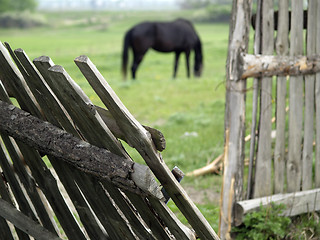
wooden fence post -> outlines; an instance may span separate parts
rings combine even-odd
[[[246,52],[248,47],[251,10],[251,0],[242,1],[234,0],[233,3],[232,20],[230,24],[229,45],[227,64],[226,100],[225,121],[225,144],[224,167],[224,176],[221,195],[220,222],[219,230],[221,239],[230,239],[230,234],[232,219],[232,210],[236,200],[240,200],[242,193],[242,179],[244,150],[245,120],[245,98],[246,80],[241,80],[239,76],[239,69],[240,63],[239,61],[241,53]]]

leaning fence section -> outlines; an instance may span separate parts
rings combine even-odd
[[[74,61],[107,108],[96,107],[81,89],[61,66],[56,66],[49,57],[40,57],[31,62],[25,52],[21,49],[11,50],[9,43],[4,46],[1,42],[0,47],[0,97],[1,109],[4,113],[1,119],[0,164],[2,175],[0,182],[0,223],[1,235],[8,239],[28,239],[32,236],[37,239],[195,239],[197,235],[203,239],[219,239],[212,228],[184,191],[164,162],[159,152],[165,148],[165,141],[160,131],[142,125],[134,119],[88,57],[82,55]],[[165,203],[163,193],[156,177],[190,223],[191,228],[182,224]],[[148,166],[135,163],[125,150],[118,139],[122,139],[140,152]]]

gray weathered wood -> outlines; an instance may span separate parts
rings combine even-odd
[[[276,110],[276,136],[274,154],[274,193],[281,193],[284,191],[285,169],[285,144],[286,146],[285,137],[286,115],[286,101],[287,85],[287,81],[286,77],[277,77],[277,87]],[[289,0],[284,0],[280,1],[279,0],[278,27],[276,43],[276,52],[278,56],[284,56],[288,54],[288,43],[289,23],[288,12]]]
[[[260,117],[259,136],[258,145],[264,147],[258,147],[258,150],[256,162],[255,178],[254,193],[254,198],[272,194],[271,171],[271,131],[272,125],[271,121],[272,115],[272,78],[263,78],[261,85],[260,108]],[[273,36],[274,29],[273,28],[273,0],[265,0],[262,4],[262,17],[263,15],[262,24],[262,54],[272,54],[274,41]]]
[[[41,113],[40,108],[25,81],[22,75],[12,60],[8,51],[0,41],[0,63],[1,65],[0,78],[8,92],[9,90],[9,95],[17,98],[21,108],[26,111],[34,112],[40,115]]]
[[[316,116],[315,120],[316,124],[315,123],[316,131],[316,141],[315,156],[316,154],[315,161],[315,187],[320,187],[320,73],[316,73],[315,94],[315,110]],[[316,30],[317,28],[317,33],[316,40],[317,38],[316,45],[316,53],[320,55],[320,13],[319,15],[320,9],[320,5],[318,2],[317,9],[317,23]]]
[[[115,137],[120,138],[120,139],[125,141],[129,144],[127,140],[125,139],[125,135],[122,131],[120,127],[118,126],[116,121],[112,115],[108,110],[98,106],[94,106],[100,115],[102,119],[111,131]],[[164,150],[166,146],[166,142],[164,136],[159,130],[143,125],[143,126],[150,134],[152,139],[155,146],[158,151],[162,151]]]
[[[85,56],[80,56],[75,61],[77,65],[80,69],[100,98],[107,107],[116,120],[118,124],[126,134],[126,138],[131,145],[135,147],[145,160],[147,164],[172,198],[181,211],[186,217],[199,236],[200,236],[204,239],[214,238],[214,239],[218,238],[213,230],[207,221],[189,198],[186,193],[176,180],[162,159],[159,153],[157,153],[150,135],[132,115],[125,107],[117,96],[90,60]]]
[[[25,52],[21,49],[14,50],[15,55],[12,53],[16,62],[16,63],[39,104],[45,116],[50,122],[59,127],[63,124],[64,128],[68,129],[72,134],[77,135],[77,133],[74,129],[69,116],[46,83],[30,61]],[[66,190],[76,209],[80,219],[90,238],[99,239],[106,239],[105,234],[102,232],[88,206],[87,203],[75,182],[69,180],[76,177],[73,174],[80,174],[80,171],[70,171],[70,165],[52,156],[48,156],[50,161]],[[36,207],[37,211],[42,208]]]
[[[4,218],[0,217],[0,225],[1,237],[2,235],[3,239],[10,240],[14,240],[13,235],[7,222]],[[12,204],[12,202],[10,198],[9,195],[7,187],[7,183],[6,185],[4,179],[1,179],[0,177],[0,193],[1,199],[2,199],[6,201],[11,204]],[[6,200],[6,196],[5,196],[6,194],[8,198],[9,196],[9,199]],[[17,227],[18,231],[21,231],[18,229]],[[0,150],[1,152],[1,148]]]
[[[5,147],[1,141],[0,142],[0,153],[1,167],[4,173],[4,175],[11,187],[17,187],[12,183],[14,182],[10,179],[12,174],[11,173],[7,174],[8,171],[10,171],[7,166],[9,161],[9,160],[5,153]],[[6,201],[12,205],[14,205],[14,202],[9,192],[8,187],[9,186],[5,185],[3,179],[1,179],[0,184],[0,194],[2,199]],[[15,230],[20,240],[28,240],[30,239],[28,235],[16,227]],[[17,200],[18,203],[21,202],[25,205],[24,200],[25,200],[24,195],[19,201]],[[20,207],[20,211],[22,208],[24,211],[24,206]],[[14,190],[17,191],[21,191],[19,187],[18,189]],[[4,165],[3,162],[6,161]],[[16,193],[15,196],[16,197],[17,197]],[[13,181],[16,182],[16,180]]]
[[[186,239],[195,240],[196,238],[196,234],[187,227],[181,223],[177,217],[175,215],[168,207],[165,203],[161,201],[157,201],[157,200],[153,198],[149,198],[150,202],[152,205],[157,211],[162,220],[166,222],[171,222],[168,226],[169,229],[171,233],[175,236],[176,236],[176,239]],[[208,239],[210,238],[205,238]]]
[[[136,183],[137,185],[141,184],[141,187],[145,188],[148,191],[152,190],[152,191],[156,192],[158,186],[157,185],[155,182],[153,183],[150,178],[151,178],[150,174],[146,174],[149,172],[147,171],[143,171],[143,175],[142,173],[141,175],[142,171],[137,171],[141,168],[136,167],[138,166],[136,163],[134,168],[135,170],[131,175],[133,179],[134,177],[137,181]],[[112,192],[108,192],[112,195],[112,198],[115,198],[119,199],[119,194],[115,194],[116,192],[114,191],[110,191]],[[85,136],[91,133],[84,133],[84,137]],[[107,111],[103,110],[103,117],[104,115],[105,117],[104,113]],[[42,63],[42,67],[44,65],[43,61]],[[37,61],[41,61],[39,58]],[[86,189],[82,190],[84,191],[88,190]],[[129,214],[130,212],[126,213],[124,214]],[[110,186],[107,187],[110,189]],[[43,74],[46,75],[46,73]],[[107,229],[109,229],[108,227]]]
[[[103,186],[112,197],[113,201],[116,203],[117,209],[120,215],[124,216],[125,220],[129,223],[127,223],[138,238],[141,239],[145,238],[148,239],[154,239],[154,237],[152,233],[146,228],[140,215],[139,215],[134,211],[132,211],[132,206],[128,203],[127,199],[124,195],[123,192],[118,191],[115,187],[102,181]],[[159,199],[156,200],[159,201]]]
[[[239,1],[235,0],[233,3],[232,16],[232,20],[230,25],[229,44],[228,55],[226,67],[227,82],[226,83],[226,98],[225,121],[225,142],[224,165],[224,174],[222,186],[220,216],[220,224],[219,229],[221,239],[229,239],[230,235],[231,227],[233,220],[233,204],[242,198],[243,165],[244,157],[245,118],[245,98],[246,80],[242,80],[238,77],[240,62],[239,63],[240,56],[243,52],[247,52],[249,39],[249,35],[251,10],[251,4],[247,1]]]
[[[80,130],[81,131],[87,133],[91,132],[91,135],[86,134],[86,139],[93,144],[99,147],[104,146],[112,152],[120,156],[128,157],[128,155],[121,146],[119,141],[117,140],[109,129],[105,124],[96,110],[95,107],[79,86],[75,83],[64,69],[60,66],[56,65],[49,69],[49,75],[52,81],[52,86],[49,85],[54,92],[65,107]]]
[[[287,191],[292,192],[299,191],[301,183],[301,171],[302,173],[301,164],[301,153],[302,131],[303,107],[303,76],[290,77],[289,110],[289,136],[288,149],[287,172]],[[291,26],[290,49],[290,56],[297,56],[303,54],[303,0],[296,0],[292,2],[292,15]]]
[[[78,133],[75,129],[70,117],[60,102],[55,96],[52,91],[30,61],[25,52],[21,48],[14,51],[16,55],[23,67],[18,68],[23,74],[31,90],[34,94],[46,118],[47,119],[56,126],[64,128],[77,137]],[[102,231],[90,209],[85,198],[84,197],[75,181],[70,181],[70,178],[74,179],[78,178],[74,175],[80,175],[84,177],[80,171],[72,171],[72,166],[52,156],[48,156],[50,161],[69,196],[78,214],[82,224],[86,230],[89,237],[93,239],[107,239],[106,234]]]
[[[247,191],[246,198],[248,199],[252,198],[254,182],[254,162],[256,155],[256,142],[257,124],[258,102],[259,95],[260,91],[261,79],[259,78],[254,78],[252,86],[253,90],[252,99],[252,104],[251,131],[250,135],[253,136],[250,140],[249,160],[248,173]],[[262,2],[258,1],[257,5],[256,20],[255,24],[254,45],[254,54],[261,54],[261,44],[260,40],[262,36],[261,31],[261,17],[262,11],[261,13]]]
[[[111,131],[115,137],[119,138],[125,141],[124,135],[112,116],[109,111],[105,109],[98,106],[95,106],[98,112],[105,123]],[[50,58],[46,56],[42,56],[33,60],[34,63],[37,67],[39,71],[43,76],[47,76],[47,70],[51,67],[55,65]],[[150,133],[157,149],[157,150],[162,151],[165,149],[166,145],[165,139],[162,133],[155,129],[151,128],[147,126],[144,126]],[[59,100],[55,98],[52,99],[47,99],[51,96],[47,93],[52,93],[43,89],[46,91],[40,95],[41,98],[45,98],[45,102],[49,102],[47,101],[50,100],[51,104],[48,104],[48,110],[55,113],[57,108],[61,108],[61,104]],[[69,114],[65,111],[59,111],[53,115],[56,115],[62,121],[61,125],[64,126],[67,124],[70,124],[70,120],[69,120],[64,116]],[[19,49],[15,50],[16,54],[22,54],[24,50]],[[45,81],[50,81],[47,77]],[[43,79],[44,85],[46,85],[46,83]],[[39,80],[35,83],[41,83]],[[39,87],[37,84],[35,87]],[[50,88],[47,85],[46,88]],[[57,103],[60,103],[58,107]],[[64,121],[67,119],[69,121]]]
[[[47,168],[41,158],[39,154],[36,150],[32,149],[25,144],[17,140],[16,142],[23,156],[31,171],[33,176],[41,189],[46,196],[48,201],[55,212],[57,217],[58,218],[68,237],[72,239],[72,238],[83,239],[85,238],[80,228],[62,197],[55,180],[51,173]],[[12,121],[12,119],[7,119],[7,123],[16,123],[16,121]],[[26,116],[31,116],[30,113],[23,112]],[[9,105],[8,103],[0,101],[2,104]],[[22,122],[22,126],[27,124],[26,122]],[[6,99],[1,98],[3,100],[8,101],[7,97]],[[9,116],[10,114],[6,113],[5,115]],[[29,127],[29,130],[32,130],[32,127]],[[11,105],[12,106],[19,111],[20,110]],[[1,110],[5,110],[4,108],[0,108]],[[15,119],[15,117],[12,118]]]
[[[259,198],[243,201],[237,202],[235,208],[235,225],[239,225],[242,223],[244,215],[250,212],[255,211],[259,209],[261,205],[265,207],[271,204],[272,202],[276,204],[282,204],[286,205],[286,209],[281,213],[286,216],[295,216],[304,213],[312,212],[320,210],[320,188],[310,190],[291,193],[282,194],[278,194],[266,197]]]
[[[42,240],[46,240],[50,239],[55,240],[62,240],[58,236],[50,232],[38,223],[34,221],[29,217],[24,214],[2,199],[0,199],[0,216],[1,216],[9,221],[22,230],[36,239]]]
[[[304,132],[303,143],[302,166],[302,190],[306,190],[311,189],[313,184],[312,177],[313,153],[314,131],[314,93],[315,79],[315,75],[311,75],[309,76],[305,76],[305,90],[304,95],[305,99],[304,120]],[[307,38],[307,55],[314,54],[316,49],[316,31],[317,9],[318,1],[309,1],[308,8],[308,15]]]
[[[150,203],[147,198],[143,198],[140,196],[127,191],[125,191],[126,196],[127,196],[130,201],[130,202],[140,215],[147,227],[148,228],[149,228],[156,239],[160,239],[169,240],[173,239],[173,238],[168,231],[166,227],[167,222],[165,226],[164,223],[159,216],[154,214],[154,211],[158,211],[150,205]],[[180,237],[179,235],[176,237]]]
[[[76,167],[97,177],[111,181],[115,184],[137,193],[143,194],[143,192],[139,190],[129,176],[133,171],[133,164],[137,165],[136,168],[139,168],[138,164],[126,159],[127,158],[120,157],[104,149],[100,149],[71,135],[47,122],[44,122],[21,110],[7,103],[0,101],[0,116],[0,128],[2,133],[5,133],[23,142],[40,151],[53,156],[70,163]],[[150,181],[147,176],[144,182]],[[16,120],[12,122],[11,117]],[[141,171],[136,171],[136,173],[141,173]],[[149,185],[154,186],[153,182]],[[44,132],[41,130],[43,129],[47,130]],[[133,178],[139,178],[137,175]]]
[[[287,76],[308,75],[316,73],[320,71],[320,55],[314,55],[314,52],[310,53],[312,54],[308,56],[295,55],[297,56],[279,56],[269,55],[273,52],[267,54],[261,55],[243,54],[241,57],[244,64],[243,67],[243,71],[241,77],[243,79],[251,77],[259,77],[282,76]]]

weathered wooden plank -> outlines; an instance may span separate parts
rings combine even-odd
[[[12,60],[8,51],[0,41],[0,61],[1,65],[0,78],[4,85],[7,91],[9,91],[9,95],[17,98],[21,108],[26,111],[30,112],[34,112],[40,115],[41,114],[40,109],[35,99],[25,81],[22,75]]]
[[[157,239],[195,239],[195,234],[188,227],[184,226],[171,210],[168,207],[163,201],[158,201],[157,199],[153,198],[142,199],[141,196],[135,195],[127,191],[126,194],[134,206],[138,211],[146,224],[150,229]],[[171,234],[165,229],[168,228]],[[155,211],[158,214],[154,214]]]
[[[243,67],[241,77],[241,79],[252,77],[259,77],[282,76],[287,76],[308,75],[316,73],[320,71],[320,55],[314,55],[314,51],[310,56],[303,56],[299,55],[295,56],[278,56],[263,54],[265,55],[260,55],[244,54],[240,56],[243,62]],[[280,46],[283,47],[283,45]]]
[[[286,209],[281,213],[286,216],[295,216],[301,214],[320,210],[320,188],[305,191],[301,191],[292,193],[280,194],[259,198],[243,201],[237,202],[235,208],[235,215],[236,219],[235,223],[237,226],[241,224],[243,220],[244,215],[250,212],[255,211],[259,209],[261,205],[265,207],[271,204],[272,202],[276,204],[282,204],[286,205]]]
[[[0,181],[0,194],[1,198],[9,203],[13,206],[13,201],[10,194],[9,193],[7,184],[4,183],[4,179],[2,178]],[[28,235],[19,229],[20,228],[15,227],[14,231],[15,230],[19,239],[24,240],[28,240],[30,239]],[[4,147],[1,141],[0,142],[0,156],[1,154],[0,159],[7,161],[8,161],[8,158],[3,151]],[[8,233],[8,229],[3,229],[3,232],[0,233],[3,234],[4,238],[6,236],[8,237],[4,239],[13,239],[13,237],[10,231],[10,229]],[[3,167],[2,170],[4,170]]]
[[[120,221],[119,216],[114,210],[112,215],[115,221],[110,223],[112,224],[113,229],[117,229],[117,226],[121,231],[117,232],[120,233],[124,234],[130,232],[129,230],[125,232],[125,227],[126,225],[121,224],[121,219]],[[111,163],[107,161],[99,162],[95,161],[94,157],[86,156],[85,155],[85,159],[91,161],[89,162],[90,166],[95,165],[94,163],[99,164],[97,165],[98,171],[100,171],[104,170],[104,175],[107,171],[103,166],[109,166]],[[15,111],[12,109],[13,105],[8,105],[11,106],[11,113],[12,113],[16,116],[16,120],[15,121],[18,125],[19,123],[19,119],[21,120],[20,125],[22,121],[25,127],[26,125],[26,129],[30,129],[30,125],[29,127],[27,123],[31,121],[30,120],[22,119],[18,116],[19,114]],[[78,143],[73,147],[71,148],[75,149],[76,154],[83,152],[87,155],[86,147],[85,149],[86,143],[82,141],[83,142]],[[112,212],[112,203],[108,202],[108,198],[105,198],[104,201],[105,211],[102,210],[104,209],[100,209],[100,212],[104,212],[104,213],[108,212],[110,215]],[[41,138],[34,141],[29,139],[28,141],[27,139],[28,144],[35,144],[35,142],[42,144],[45,146],[48,141]],[[87,166],[83,164],[79,160],[78,156],[74,157],[74,158],[77,163],[79,167],[83,169],[83,168]],[[118,174],[113,175],[115,179],[116,178],[120,178],[121,174],[120,175],[117,171],[121,169],[121,168],[116,168],[111,170],[115,173],[116,171]],[[68,152],[67,143],[67,141],[65,141],[60,144],[64,146],[60,147]],[[50,128],[47,123],[44,124],[46,125],[39,128],[42,129],[46,129],[46,132],[50,132]],[[50,135],[51,142],[53,143],[57,143],[59,141]],[[3,127],[7,125],[2,121],[4,119],[1,119],[1,131],[4,131]],[[112,239],[133,239],[132,237],[128,238],[128,235],[126,235],[126,238],[121,238],[121,236],[116,235],[114,235],[119,237],[120,238],[114,238]],[[16,128],[11,126],[6,130],[11,129],[16,133],[19,132]],[[103,191],[98,194],[95,194],[96,197],[103,198]],[[1,111],[2,109],[6,110],[6,106],[3,106],[3,102],[0,102],[1,108],[0,107]],[[122,168],[126,165],[121,162],[122,161],[117,161],[117,163],[121,165]],[[95,149],[93,156],[99,155],[97,149]],[[31,132],[28,131],[27,135],[32,137],[32,133],[32,129]],[[115,160],[119,160],[120,157],[114,154],[113,154],[117,159]],[[93,188],[94,187],[88,185],[89,181],[86,182],[88,188],[89,187]],[[65,136],[64,132],[63,134],[59,133],[60,137]],[[106,151],[103,151],[101,154],[105,156]],[[55,212],[59,217],[59,211],[55,211]],[[8,117],[13,115],[7,113]],[[63,152],[60,150],[58,150],[54,152]],[[70,231],[74,231],[76,229],[69,229]],[[63,131],[59,129],[55,127],[58,131]],[[114,181],[120,181],[118,182],[122,181],[118,179]],[[124,186],[124,182],[122,182],[122,187]],[[66,217],[66,213],[64,213],[64,217]],[[48,152],[44,149],[40,149],[45,151],[46,152]],[[67,226],[63,224],[62,222],[62,226]],[[108,229],[109,234],[110,233],[110,229]],[[75,226],[69,226],[70,228]],[[20,133],[22,131],[20,128]],[[39,130],[41,136],[41,130],[40,131]],[[63,155],[65,156],[65,152]],[[131,168],[130,166],[130,170],[131,172]],[[28,116],[31,117],[31,115]],[[36,129],[35,126],[34,129]],[[132,164],[132,162],[129,163]]]
[[[109,111],[105,109],[98,106],[94,106],[100,115],[102,119],[111,131],[115,137],[119,138],[125,141],[124,135]],[[53,61],[49,57],[45,56],[42,56],[33,60],[34,63],[39,71],[43,76],[47,76],[47,70],[54,65]],[[165,139],[162,133],[156,129],[146,126],[144,126],[150,133],[157,149],[157,150],[162,151],[165,149],[166,145]],[[49,106],[50,112],[55,112],[54,116],[59,114],[59,120],[61,117],[61,122],[62,121],[67,118],[63,114],[60,116],[61,113],[57,112],[55,114],[57,107],[50,107],[50,106],[56,106],[53,101]],[[47,99],[47,94],[41,94],[46,98],[46,102],[51,99]],[[14,52],[23,52],[23,50],[19,49]],[[61,125],[66,125],[65,122],[62,122]],[[50,81],[50,79],[46,78],[46,81]],[[65,115],[68,115],[67,112],[64,112]],[[55,101],[59,101],[58,99],[54,99]],[[68,121],[67,124],[71,124]]]
[[[166,225],[164,225],[164,223],[160,221],[158,216],[154,211],[158,212],[158,210],[152,207],[146,198],[143,198],[140,196],[127,191],[125,191],[125,193],[128,198],[140,215],[144,222],[147,226],[152,232],[156,239],[160,239],[169,240],[174,239],[168,232],[166,229]],[[176,236],[179,237],[180,235]]]
[[[33,176],[41,189],[46,196],[49,203],[54,210],[56,215],[65,231],[67,236],[71,239],[85,239],[85,238],[80,228],[62,197],[55,180],[51,173],[47,168],[37,151],[28,147],[28,146],[17,140],[16,142],[23,156],[31,171]],[[22,111],[12,105],[10,112],[12,113],[11,109],[15,109],[19,111]],[[11,123],[15,123],[18,121],[13,121],[7,118],[7,122]],[[1,103],[7,105],[11,105],[1,101]],[[25,115],[32,116],[28,113],[24,112]],[[22,126],[26,124],[26,122],[22,122]],[[4,106],[2,109],[0,110],[5,110]],[[1,127],[5,127],[1,123]],[[11,115],[7,113],[6,116]],[[31,126],[29,130],[33,129]],[[2,100],[9,100],[7,99],[1,99]]]
[[[302,173],[301,164],[301,150],[302,132],[303,110],[303,76],[290,77],[289,98],[289,136],[288,149],[287,172],[287,192],[292,192],[300,190],[301,182],[301,171]],[[290,56],[295,56],[303,54],[303,0],[293,0],[292,3],[292,15],[290,45]]]
[[[3,239],[10,240],[14,240],[12,234],[10,230],[10,228],[7,222],[4,218],[0,217],[0,223],[1,237],[2,235]]]
[[[94,176],[108,180],[119,186],[143,195],[143,191],[136,188],[134,182],[131,180],[129,175],[133,172],[133,165],[140,165],[125,158],[116,155],[104,149],[101,149],[75,137],[58,128],[47,122],[44,122],[10,104],[0,101],[0,110],[1,114],[0,121],[0,128],[2,133],[6,133],[38,150],[42,152],[56,157],[72,164],[77,168]],[[9,120],[13,117],[15,121]]]
[[[21,49],[16,49],[14,52],[16,57],[21,64],[20,71],[25,74],[25,79],[41,108],[45,116],[44,120],[46,119],[53,124],[59,127],[63,127],[69,130],[67,131],[75,135],[79,135],[78,134],[72,122],[71,118],[60,102],[54,94],[42,76],[31,62],[28,57],[26,53]]]
[[[263,78],[261,85],[260,108],[260,119],[259,134],[258,145],[264,147],[258,147],[258,150],[256,162],[255,178],[254,193],[254,198],[272,194],[271,166],[271,131],[272,125],[271,121],[272,115],[272,78]],[[273,26],[273,0],[268,1],[264,0],[262,4],[262,49],[261,47],[262,54],[273,54],[273,47],[274,43],[273,34],[274,31]]]
[[[80,56],[75,61],[77,65],[85,76],[100,98],[107,107],[116,120],[118,124],[123,130],[127,134],[126,137],[131,145],[135,147],[145,160],[147,164],[172,198],[198,234],[204,239],[211,238],[218,238],[213,230],[207,221],[189,198],[183,189],[176,180],[156,150],[149,134],[131,114],[126,108],[90,60],[85,56]]]
[[[26,170],[25,166],[24,161],[20,156],[21,154],[18,149],[14,140],[5,134],[1,133],[1,136],[7,150],[10,155],[13,165],[13,167],[9,169],[9,171],[14,169],[16,173],[19,177],[20,183],[22,183],[27,194],[30,199],[38,217],[42,224],[45,228],[52,232],[59,232],[58,228],[56,224],[52,215],[47,212],[48,208],[46,208],[46,203],[44,204],[38,192],[39,188],[36,185],[35,181],[29,174]],[[16,200],[19,202],[20,200]]]
[[[245,119],[245,98],[246,80],[239,79],[238,74],[238,66],[240,66],[239,57],[243,52],[247,52],[249,39],[250,20],[251,12],[251,4],[247,1],[233,1],[232,20],[230,25],[229,42],[228,55],[226,67],[227,80],[226,85],[225,129],[225,137],[224,172],[220,205],[220,222],[219,230],[221,239],[229,239],[230,235],[231,227],[233,220],[233,204],[242,197],[243,166],[244,156]]]
[[[141,168],[136,163],[133,168],[134,172],[130,174],[132,178],[138,186],[140,186],[147,191],[152,191],[152,193],[156,196],[160,193],[158,188],[158,184],[154,181],[153,177],[149,174],[147,173],[151,170],[147,171],[146,172],[146,168],[143,172],[138,170]],[[97,202],[95,199],[94,204],[96,207],[95,211],[98,216],[103,219],[108,215],[108,211],[104,212],[106,216],[101,216],[101,209],[103,209],[104,203],[100,200],[101,206],[97,206]],[[113,191],[109,192],[109,193],[113,200],[114,198],[119,199],[119,194],[116,193],[119,191]],[[41,60],[41,69],[45,64],[44,60],[38,59],[37,59],[37,60],[39,64]],[[87,192],[87,189],[84,189],[86,187],[84,183],[82,186],[83,192]],[[93,133],[87,132],[83,132],[83,135],[86,136],[91,134]],[[86,194],[87,198],[91,199],[91,196],[89,192],[88,194]],[[116,233],[112,232],[109,233],[113,235],[113,238],[116,237]],[[46,69],[42,69],[42,73],[46,76],[45,70]],[[109,225],[113,223],[113,222],[112,218],[110,221],[107,219],[109,222]],[[108,230],[106,231],[110,231],[110,227],[106,226],[105,226]],[[113,230],[118,228],[110,226]],[[109,190],[113,186],[108,186]],[[127,212],[126,214],[131,214],[131,212]],[[103,109],[103,113],[107,112]],[[81,181],[76,181],[81,184]],[[105,223],[107,221],[102,221]],[[39,65],[38,68],[39,70]]]
[[[315,110],[316,116],[315,120],[316,124],[315,123],[316,131],[316,145],[315,152],[316,156],[315,161],[315,187],[320,187],[320,73],[316,73],[315,94]],[[320,13],[319,15],[320,9],[320,5],[318,2],[317,9],[317,24],[316,28],[317,30],[316,53],[320,55]]]
[[[50,239],[55,240],[62,240],[58,236],[52,233],[43,227],[38,223],[32,220],[31,218],[19,211],[4,200],[0,199],[0,215],[28,234],[39,240],[46,240]]]
[[[116,205],[119,209],[118,211],[122,214],[130,226],[130,227],[135,234],[139,239],[155,239],[152,233],[146,229],[147,228],[143,225],[143,221],[141,217],[136,212],[132,211],[132,206],[129,205],[123,193],[113,186],[109,184],[106,184],[106,182],[102,181],[102,186],[106,189],[108,193],[112,195],[112,198]]]
[[[64,69],[60,66],[56,65],[49,69],[49,75],[52,81],[52,86],[48,83],[51,88],[63,104],[66,109],[69,113],[73,120],[81,131],[85,133],[92,133],[86,135],[86,139],[91,143],[99,147],[105,147],[112,152],[121,156],[129,157],[127,156],[129,155],[125,152],[120,143],[114,136],[106,125],[101,118],[101,117],[96,110],[95,107],[79,86],[75,83]]]
[[[177,239],[186,239],[195,240],[196,238],[196,234],[189,229],[189,228],[182,224],[179,220],[174,214],[168,207],[165,203],[161,201],[157,201],[157,200],[153,198],[149,198],[149,200],[152,206],[156,209],[158,214],[161,219],[162,220],[167,223],[167,225],[170,231],[175,237]]]
[[[314,131],[314,95],[315,79],[315,75],[311,75],[309,76],[305,76],[305,91],[304,95],[305,99],[304,120],[304,132],[303,143],[302,166],[302,190],[306,190],[311,189],[313,184],[312,177],[313,153]],[[318,1],[309,1],[308,8],[308,15],[307,38],[307,47],[306,51],[308,55],[314,54],[316,49],[316,31],[317,9]]]
[[[250,136],[256,136],[257,130],[258,132],[257,125],[258,101],[260,91],[261,79],[259,78],[254,78],[252,86],[253,90],[252,99],[252,104],[251,131]],[[256,155],[256,137],[252,137],[250,140],[249,161],[248,172],[247,191],[246,198],[248,199],[252,198],[253,193],[254,179],[254,163]],[[260,42],[262,36],[261,31],[262,30],[261,23],[261,17],[262,11],[261,13],[262,2],[258,0],[257,7],[257,13],[253,15],[257,18],[254,20],[252,15],[252,22],[253,20],[252,27],[254,23],[256,27],[255,29],[254,40],[254,54],[261,54],[261,40]]]
[[[22,157],[21,159],[21,154],[17,148],[14,141],[5,134],[1,134],[3,142],[5,143],[7,149],[10,154],[14,169],[15,169],[16,173],[19,177],[20,181],[23,185],[31,201],[34,206],[38,216],[43,226],[52,232],[59,232],[52,216],[49,215],[45,206],[42,201],[40,196],[37,190],[36,184],[34,180],[27,171],[24,163]],[[5,102],[10,102],[9,98],[6,94],[2,84],[0,87],[0,99],[7,101]]]
[[[30,61],[25,52],[21,48],[14,51],[22,66],[18,69],[24,74],[25,78],[47,119],[56,126],[66,129],[75,136],[79,136],[73,125],[70,117],[59,101],[55,96],[52,91]],[[80,171],[71,171],[72,166],[63,162],[53,156],[48,156],[50,161],[66,190],[75,207],[81,221],[89,237],[93,239],[107,239],[106,233],[102,231],[90,209],[86,201],[75,182],[69,180],[77,178],[73,175],[82,175]]]
[[[82,191],[87,198],[89,204],[95,213],[100,222],[104,227],[108,234],[111,239],[119,240],[126,239],[135,239],[135,236],[131,230],[125,218],[118,212],[118,208],[112,197],[117,198],[110,194],[102,187],[102,183],[92,176],[87,175],[87,178],[76,179],[77,183],[81,186]]]
[[[98,106],[94,106],[100,115],[102,119],[111,131],[115,137],[120,138],[120,139],[125,141],[129,144],[125,137],[125,135],[119,126],[118,126],[116,121],[110,112],[106,109],[102,108]],[[166,142],[164,136],[159,130],[143,125],[143,126],[150,134],[152,139],[155,146],[158,151],[163,151],[166,147]]]
[[[285,169],[285,144],[286,146],[285,137],[286,115],[286,103],[287,85],[287,81],[286,77],[277,77],[277,86],[276,109],[276,136],[274,154],[274,193],[281,193],[284,191]],[[287,55],[289,50],[288,46],[289,36],[289,26],[288,12],[289,0],[284,0],[279,2],[279,10],[278,27],[276,43],[276,52],[278,56],[283,56]]]

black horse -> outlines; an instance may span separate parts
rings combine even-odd
[[[176,75],[179,57],[182,52],[186,53],[187,76],[190,77],[189,57],[191,50],[194,50],[195,54],[194,76],[200,76],[202,71],[202,51],[201,42],[191,22],[183,19],[178,19],[172,22],[144,22],[137,25],[126,32],[124,39],[124,45],[122,59],[122,70],[124,78],[126,78],[128,58],[128,51],[129,47],[132,48],[133,54],[133,63],[131,68],[132,74],[132,78],[135,79],[137,69],[148,49],[152,48],[157,51],[162,52],[175,52],[175,60],[173,76],[175,79]]]

